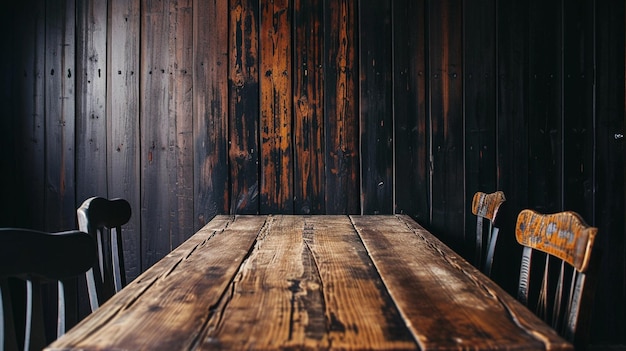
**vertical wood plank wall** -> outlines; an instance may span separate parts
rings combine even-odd
[[[507,198],[494,276],[508,290],[516,283],[518,249],[511,236],[516,214],[525,207],[547,212],[573,209],[598,228],[603,260],[592,340],[598,343],[626,343],[622,328],[626,323],[626,250],[624,168],[624,3],[619,1],[573,0],[273,0],[84,0],[24,0],[0,5],[0,25],[10,40],[3,41],[0,62],[2,68],[0,162],[2,173],[0,225],[53,230],[76,228],[74,209],[90,196],[125,197],[134,209],[125,237],[128,276],[135,277],[220,213],[375,214],[408,213],[470,260],[474,219],[469,208],[473,192],[503,190]]]

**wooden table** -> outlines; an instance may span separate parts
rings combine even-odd
[[[495,284],[409,217],[401,215],[353,216],[316,216],[272,215],[268,216],[218,216],[183,244],[144,273],[64,336],[49,346],[48,350],[101,350],[290,349],[438,349],[572,349],[571,345]]]

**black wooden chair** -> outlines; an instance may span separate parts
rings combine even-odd
[[[489,194],[481,192],[476,192],[473,198],[472,205],[472,213],[477,216],[476,233],[475,260],[476,265],[485,275],[490,276],[499,229],[494,225],[499,208],[506,200],[503,191],[497,191]],[[488,220],[488,226],[485,228],[483,221]]]
[[[131,206],[125,199],[107,199],[100,197],[93,197],[84,201],[77,211],[79,230],[89,233],[97,241],[98,251],[98,263],[90,270],[86,274],[91,310],[95,311],[98,307],[126,285],[126,277],[124,263],[121,226],[127,223],[131,216]]]
[[[552,214],[540,214],[532,210],[522,210],[518,216],[516,224],[516,239],[523,247],[523,251],[517,297],[520,301],[526,305],[564,337],[573,343],[577,349],[583,349],[586,345],[598,270],[598,254],[593,249],[597,228],[588,226],[577,213],[569,211]]]
[[[65,292],[64,283],[66,279],[82,275],[91,267],[96,259],[96,249],[95,242],[87,233],[76,231],[50,233],[26,229],[8,228],[0,228],[0,349],[13,350],[20,348],[24,350],[41,349],[52,340],[47,339],[44,323],[44,301],[42,301],[41,284],[49,282],[58,282],[58,313],[56,338],[65,333]],[[16,296],[15,292],[25,289],[11,289],[10,279],[17,279],[26,281],[25,297]],[[18,312],[17,301],[25,301],[25,316]],[[23,337],[17,336],[18,331]]]

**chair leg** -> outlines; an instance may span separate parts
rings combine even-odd
[[[65,313],[66,309],[65,298],[65,291],[63,282],[59,280],[58,283],[58,296],[57,329],[57,339],[64,334],[66,329],[66,322]]]

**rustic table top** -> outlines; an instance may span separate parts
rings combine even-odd
[[[571,345],[495,284],[409,217],[402,215],[350,216],[305,216],[291,215],[243,216],[218,216],[184,243],[144,273],[65,335],[49,346],[47,350],[96,350],[295,349],[419,349],[426,350],[467,349],[480,350],[503,349],[572,349]]]

